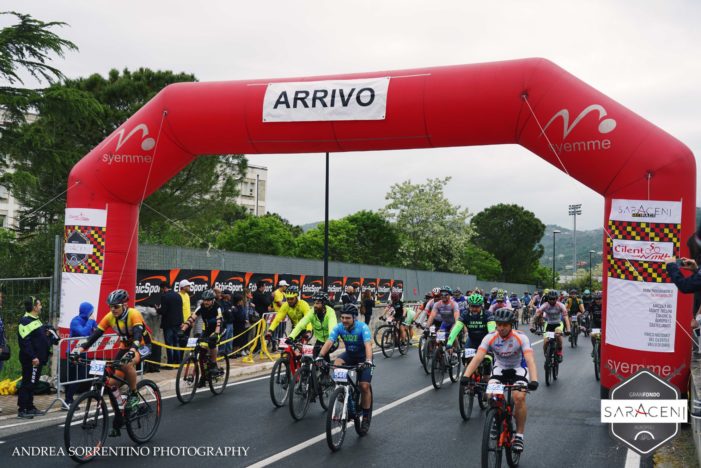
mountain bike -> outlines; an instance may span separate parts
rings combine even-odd
[[[522,308],[521,322],[522,324],[527,325],[530,321],[531,316],[530,309],[530,308],[526,306]]]
[[[281,407],[287,403],[288,392],[292,379],[300,365],[301,355],[294,346],[288,345],[283,338],[279,341],[279,349],[281,349],[280,357],[276,360],[271,371],[269,385],[271,399],[275,407]],[[299,341],[303,344],[307,342],[306,335]]]
[[[599,381],[600,379],[601,353],[600,347],[601,339],[601,329],[591,329],[591,336],[594,342],[593,345],[592,357],[594,365],[594,371],[596,380]]]
[[[355,366],[330,366],[333,371],[333,380],[336,386],[330,398],[326,421],[326,438],[329,448],[334,452],[340,449],[345,438],[348,421],[353,420],[356,433],[362,437],[368,433],[362,430],[361,392],[359,385],[359,374],[365,369],[366,363]],[[372,387],[370,387],[371,397],[370,414],[367,419],[370,423],[372,416]]]
[[[589,336],[591,332],[590,328],[591,326],[591,318],[589,314],[590,313],[584,313],[581,318],[580,323],[581,328],[585,337]]]
[[[304,418],[308,409],[310,403],[318,398],[321,406],[325,412],[328,408],[329,397],[334,388],[334,383],[329,374],[328,369],[322,369],[317,366],[313,365],[314,351],[314,346],[300,343],[295,343],[295,348],[301,351],[300,366],[294,374],[292,380],[291,391],[289,401],[289,407],[292,418],[298,421]]]
[[[516,423],[513,411],[513,404],[512,391],[519,391],[530,393],[525,385],[514,385],[519,380],[525,381],[523,377],[502,375],[503,376],[492,376],[491,380],[499,380],[499,383],[479,384],[485,387],[485,392],[491,395],[489,402],[490,408],[486,415],[483,430],[481,453],[482,468],[501,467],[502,455],[505,454],[507,463],[511,468],[519,465],[521,453],[512,450],[512,444],[513,436],[516,432]],[[504,375],[509,371],[513,369],[504,370]]]
[[[484,387],[478,384],[486,383],[491,374],[492,362],[492,356],[487,354],[475,373],[475,374],[469,377],[470,381],[467,385],[461,383],[459,391],[459,406],[461,417],[466,421],[470,419],[475,399],[476,398],[481,409],[486,409],[488,404]],[[462,362],[465,369],[474,357],[477,349],[471,348],[467,348],[463,350]]]
[[[569,338],[570,343],[572,348],[577,347],[578,338],[579,332],[580,334],[581,329],[580,325],[578,321],[578,317],[576,316],[570,317],[571,325],[571,332]]]
[[[431,365],[436,346],[436,329],[435,325],[432,325],[427,329],[425,325],[417,324],[418,327],[423,329],[424,331],[420,340],[420,349],[419,356],[424,370],[427,374],[431,374]]]
[[[408,351],[409,345],[407,340],[401,338],[401,324],[394,320],[388,320],[387,325],[382,334],[380,347],[385,358],[390,358],[394,353],[395,346],[398,349],[401,355],[405,355]]]
[[[447,371],[452,382],[456,382],[459,378],[461,361],[459,355],[461,348],[457,341],[457,353],[447,353],[444,346],[446,339],[447,330],[437,330],[435,340],[435,350],[431,362],[431,373],[432,383],[435,389],[440,389]]]
[[[71,356],[71,362],[89,367],[89,375],[96,376],[89,391],[83,394],[72,403],[68,411],[64,426],[64,444],[67,452],[74,461],[81,463],[88,462],[97,456],[105,445],[108,427],[109,415],[105,398],[105,392],[110,403],[114,417],[113,428],[119,429],[125,425],[129,436],[135,443],[142,444],[151,440],[157,432],[162,414],[162,401],[159,387],[153,381],[144,379],[138,382],[136,387],[139,403],[135,409],[127,410],[125,406],[127,396],[119,391],[119,386],[128,385],[121,370],[121,361],[90,360],[77,356]],[[110,379],[117,382],[115,387],[110,386]]]
[[[557,380],[559,368],[559,363],[556,352],[557,350],[557,345],[556,332],[544,332],[544,339],[546,343],[544,367],[546,385],[549,386],[551,381]]]
[[[176,395],[181,404],[187,404],[193,399],[197,389],[208,384],[211,392],[215,395],[221,394],[227,386],[230,372],[230,364],[228,355],[224,354],[217,357],[217,368],[210,368],[210,362],[209,355],[210,351],[207,337],[194,337],[188,339],[187,346],[192,351],[185,351],[183,358],[176,375]]]
[[[537,335],[543,335],[544,327],[544,319],[542,315],[538,316],[533,319],[533,328],[532,332]]]

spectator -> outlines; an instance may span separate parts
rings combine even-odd
[[[257,322],[263,315],[268,312],[271,306],[272,302],[272,297],[270,293],[265,292],[265,283],[262,281],[258,281],[256,284],[256,288],[252,295],[251,302],[253,305],[256,313],[259,317],[252,317],[250,321],[252,324]]]
[[[190,317],[192,313],[191,307],[190,300],[191,283],[186,279],[184,279],[179,282],[179,294],[182,300],[182,323],[186,322]],[[186,332],[186,335],[189,335],[191,328]]]
[[[224,332],[222,336],[222,341],[228,340],[234,336],[234,329],[232,313],[231,295],[227,292],[223,292],[218,288],[214,288],[215,295],[215,299],[219,304],[222,311],[223,318]],[[233,343],[230,341],[223,345],[222,349],[227,355],[231,353],[233,348]]]
[[[156,308],[157,312],[161,317],[161,327],[163,331],[165,344],[169,346],[178,347],[181,345],[178,338],[178,333],[183,322],[183,302],[182,295],[174,292],[166,280],[161,283],[161,302]],[[180,364],[182,355],[180,350],[166,349],[168,364]]]
[[[285,280],[281,280],[278,284],[278,289],[275,290],[273,294],[273,302],[272,304],[274,312],[277,313],[285,302],[285,298],[284,294],[287,289],[289,285]]]
[[[231,336],[238,336],[233,342],[233,349],[238,353],[244,355],[248,354],[245,350],[241,351],[241,349],[248,341],[247,336],[241,334],[247,329],[247,317],[244,298],[241,294],[235,294],[232,299],[231,316],[232,314],[233,331]]]
[[[91,335],[97,326],[97,322],[93,319],[94,307],[90,302],[82,302],[79,307],[79,314],[71,320],[70,327],[70,337],[87,337]],[[82,380],[87,378],[87,369],[83,366],[78,367],[77,365],[68,363],[68,381]],[[65,400],[66,406],[60,408],[66,410],[73,402],[73,398],[79,386],[77,383],[67,385],[66,389]],[[69,345],[67,352],[70,354],[72,350]]]
[[[353,304],[357,304],[357,296],[356,298],[354,287],[350,285],[349,285],[345,287],[345,292],[342,294],[340,299],[342,304],[344,304],[344,305],[349,303]]]
[[[370,322],[372,315],[375,302],[369,289],[368,289],[363,292],[361,307],[364,317],[365,323],[370,327]]]
[[[18,392],[18,418],[31,419],[35,416],[44,414],[34,406],[33,397],[34,388],[41,375],[41,367],[48,362],[51,342],[48,335],[48,331],[39,318],[42,307],[41,301],[34,297],[29,297],[24,301],[25,315],[19,320],[18,328],[19,358],[22,370],[22,378],[20,388]]]

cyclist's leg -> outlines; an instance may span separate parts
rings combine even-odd
[[[360,373],[359,380],[359,385],[361,393],[361,407],[364,412],[369,412],[371,405],[371,388],[372,372],[372,368],[366,368]],[[358,364],[364,361],[361,359],[357,361]]]
[[[520,434],[524,433],[527,416],[526,396],[526,392],[518,391],[512,391],[512,396],[514,403],[514,415],[516,419],[517,426],[516,433]],[[527,378],[527,369],[523,368],[517,370],[517,375]],[[525,386],[526,382],[518,381],[517,383]]]

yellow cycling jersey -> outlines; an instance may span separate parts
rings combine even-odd
[[[150,342],[150,338],[144,319],[138,310],[134,308],[128,308],[126,320],[121,320],[111,313],[106,314],[99,323],[97,328],[103,332],[104,332],[111,328],[120,336],[121,340],[120,347],[124,348],[128,347],[127,343],[133,341],[133,330],[135,326],[140,325],[143,327],[143,340],[146,344]]]
[[[290,307],[289,303],[285,302],[277,313],[273,321],[270,326],[269,330],[272,331],[276,329],[279,323],[283,321],[288,315],[294,327],[311,309],[309,305],[305,300],[298,299],[297,303],[294,307]]]

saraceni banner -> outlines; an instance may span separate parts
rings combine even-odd
[[[270,83],[264,96],[262,121],[267,123],[272,122],[320,121],[379,120],[384,120],[386,116],[387,97],[390,77],[369,79]]]

